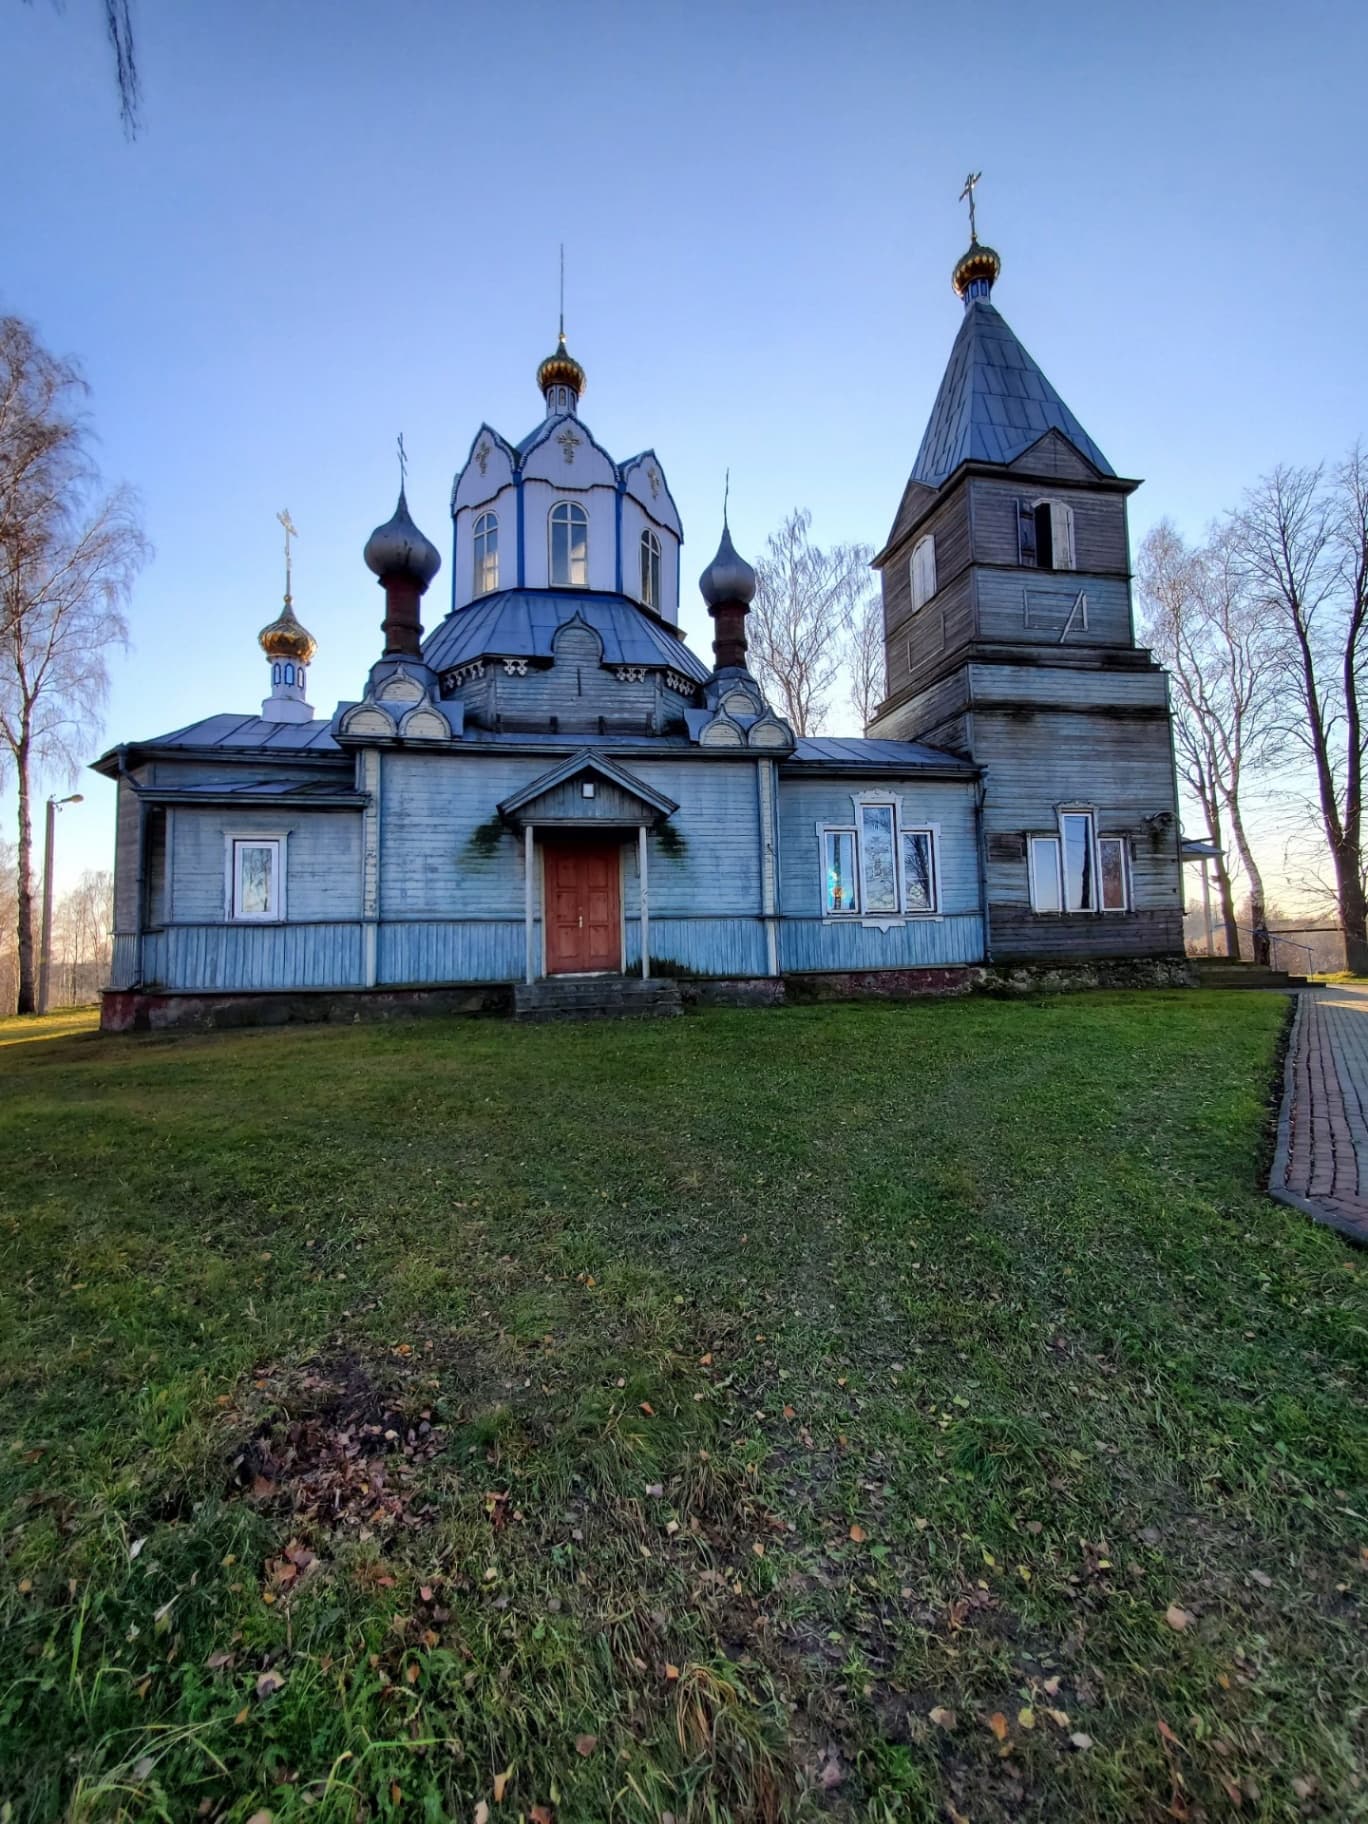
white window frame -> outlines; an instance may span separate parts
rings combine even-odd
[[[1059,834],[1032,833],[1027,840],[1028,870],[1032,911],[1041,915],[1061,915],[1064,909],[1064,900],[1062,876],[1062,840]],[[1048,866],[1052,874],[1055,904],[1044,906],[1039,888],[1040,875],[1044,870],[1040,858],[1047,849],[1052,853]]]
[[[937,581],[935,539],[934,534],[927,534],[914,545],[909,562],[910,585],[913,612],[917,611],[937,594]]]
[[[260,924],[285,922],[287,914],[286,859],[288,832],[281,830],[259,831],[231,830],[225,832],[225,921],[229,923]],[[273,889],[272,903],[265,913],[247,913],[239,910],[240,890],[239,846],[272,847],[276,851],[272,874]]]
[[[640,543],[640,565],[641,599],[643,604],[660,613],[660,602],[662,563],[662,549],[660,539],[649,528],[643,532]]]
[[[551,587],[584,588],[589,587],[589,515],[580,502],[562,499],[555,502],[549,510],[547,524],[548,546],[548,578]],[[558,580],[555,573],[554,547],[555,543],[555,526],[563,522],[567,528],[567,561],[571,574],[567,580]],[[582,525],[584,534],[583,578],[577,582],[573,576],[574,558],[569,531],[574,525]]]
[[[472,530],[472,587],[474,596],[478,597],[497,591],[499,584],[499,519],[496,511],[484,511],[475,518]],[[493,539],[493,550],[488,549],[491,535]]]
[[[819,859],[819,901],[823,922],[846,922],[853,919],[872,926],[900,925],[908,919],[940,919],[944,918],[939,823],[906,815],[903,798],[898,794],[872,791],[852,794],[854,820],[822,821],[816,824]],[[887,807],[892,810],[894,861],[897,903],[894,909],[870,908],[865,873],[865,847],[863,837],[863,814],[866,809]],[[826,840],[829,835],[851,835],[854,840],[858,905],[848,911],[833,912],[826,907]],[[933,900],[931,909],[911,908],[908,903],[903,837],[918,834],[929,838]]]

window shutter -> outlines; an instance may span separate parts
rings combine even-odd
[[[1038,562],[1034,512],[1031,503],[1023,499],[1018,501],[1018,522],[1019,560],[1022,566],[1036,567]]]
[[[1075,568],[1074,547],[1074,522],[1072,508],[1064,502],[1051,502],[1052,549],[1053,565],[1056,570],[1071,570]]]

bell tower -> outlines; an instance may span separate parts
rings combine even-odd
[[[994,961],[1081,962],[1106,958],[1182,956],[1182,893],[1177,802],[1166,674],[1134,637],[1126,499],[1139,483],[1119,477],[992,302],[1003,261],[976,233],[973,174],[967,183],[972,241],[951,275],[964,315],[887,542],[874,561],[882,580],[888,693],[867,733],[922,741],[964,754],[986,769],[981,822],[989,950]]]

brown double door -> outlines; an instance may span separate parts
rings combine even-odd
[[[618,972],[621,968],[621,919],[618,847],[598,842],[548,842],[543,849],[546,910],[546,967],[548,975],[573,973]]]

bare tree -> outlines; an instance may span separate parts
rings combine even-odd
[[[108,685],[106,655],[110,646],[127,640],[123,612],[134,578],[149,554],[132,494],[121,487],[99,498],[85,421],[71,409],[85,388],[72,364],[54,361],[25,322],[0,318],[0,546],[0,758],[13,760],[18,790],[17,925],[19,1013],[34,1011],[32,808],[36,777],[47,767],[73,772],[84,756]]]
[[[1292,711],[1284,722],[1288,737],[1306,747],[1316,779],[1316,802],[1334,874],[1335,898],[1350,969],[1368,968],[1368,900],[1365,896],[1363,838],[1364,706],[1361,699],[1368,662],[1368,461],[1357,447],[1328,478],[1322,468],[1279,468],[1247,493],[1243,506],[1230,517],[1231,548],[1278,650],[1282,678]]]
[[[128,139],[135,138],[139,129],[138,111],[141,103],[141,80],[136,61],[130,0],[101,0],[106,34],[114,56],[116,85],[123,128]],[[61,0],[53,0],[60,9]]]
[[[866,587],[871,551],[864,545],[838,545],[825,552],[810,541],[811,513],[796,509],[768,540],[767,556],[757,564],[757,589],[746,631],[761,686],[799,735],[814,733],[823,718],[838,676],[855,608]]]
[[[75,886],[63,895],[56,909],[53,975],[59,999],[72,1006],[94,1000],[107,977],[112,945],[113,903],[113,875],[107,870],[84,870]]]
[[[1192,551],[1167,519],[1153,529],[1141,547],[1138,570],[1141,598],[1150,615],[1147,637],[1168,669],[1176,692],[1175,745],[1181,769],[1209,819],[1213,841],[1223,845],[1222,819],[1228,821],[1248,889],[1254,960],[1267,965],[1270,951],[1263,879],[1248,827],[1247,800],[1251,777],[1268,764],[1281,744],[1284,709],[1279,646],[1257,601],[1251,594],[1228,526],[1214,533],[1204,547]],[[1240,955],[1229,870],[1223,858],[1216,866],[1229,955]]]
[[[855,608],[851,621],[847,650],[847,661],[850,677],[850,700],[861,734],[867,729],[886,693],[885,634],[881,594],[871,586]]]
[[[0,839],[0,1018],[15,1012],[18,984],[17,935],[17,876],[16,853],[13,845]]]

